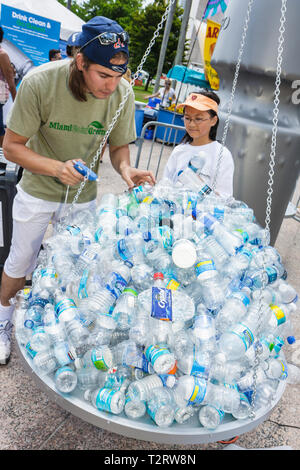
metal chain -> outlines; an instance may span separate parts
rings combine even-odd
[[[176,0],[170,0],[170,1],[164,13],[160,22],[157,27],[140,63],[137,69],[130,82],[130,87],[126,91],[124,97],[120,103],[115,115],[112,120],[101,142],[100,146],[95,155],[90,165],[90,169],[94,168],[102,152],[110,134],[112,131],[126,103],[128,98],[132,91],[132,87],[135,81],[138,77],[143,68],[143,66],[146,61],[157,38],[160,34],[160,30],[162,29],[163,25],[166,20],[172,6]],[[73,200],[64,217],[61,221],[57,229],[59,231],[64,229],[67,224],[68,219],[77,201],[85,186],[88,179],[86,176],[81,183],[76,194],[75,195]]]
[[[265,228],[269,234],[270,230],[269,227],[272,201],[272,197],[274,180],[273,181],[274,172],[276,149],[278,126],[279,105],[280,101],[279,99],[281,82],[282,60],[284,37],[286,17],[286,10],[287,0],[282,0],[279,34],[277,61],[277,67],[275,85],[273,116],[273,120],[272,137],[270,157],[269,172],[267,206],[266,211]],[[254,420],[255,417],[255,400],[257,392],[257,376],[260,359],[261,349],[256,348],[255,352],[253,380],[253,392],[251,398],[251,411],[249,417]],[[262,293],[267,284],[267,279],[263,278],[262,285],[260,289],[258,320],[258,331],[260,330],[263,317],[263,308]],[[263,257],[263,269],[265,272],[266,266],[266,259]]]
[[[250,18],[252,8],[254,0],[249,0],[247,11],[244,24],[241,42],[238,54],[238,57],[236,65],[235,73],[233,81],[231,94],[230,99],[228,103],[227,110],[227,116],[225,121],[223,135],[218,159],[215,173],[212,185],[212,190],[214,191],[216,187],[217,180],[223,155],[223,151],[226,141],[230,120],[232,112],[237,83],[240,69],[241,61],[244,49],[247,34]]]

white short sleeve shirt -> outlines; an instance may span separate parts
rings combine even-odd
[[[214,141],[208,144],[200,146],[194,146],[189,143],[181,144],[174,148],[165,167],[163,177],[167,178],[175,184],[177,181],[178,173],[186,168],[191,158],[199,153],[199,151],[204,151],[207,155],[203,168],[201,170],[200,175],[204,182],[210,186],[212,185],[217,166],[218,159],[220,154],[221,145],[218,141]],[[222,158],[219,170],[215,190],[223,197],[231,197],[233,194],[233,185],[234,163],[231,152],[224,146]]]

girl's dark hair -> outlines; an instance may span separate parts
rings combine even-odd
[[[217,94],[212,91],[208,90],[204,89],[206,90],[202,90],[199,92],[193,92],[193,94],[200,94],[214,100],[219,106],[220,102],[220,99]],[[210,140],[214,141],[216,140],[218,125],[219,127],[219,119],[217,116],[217,121],[215,125],[211,127],[209,135]],[[189,143],[193,141],[192,137],[186,132],[186,133],[183,138],[182,137],[181,143]],[[214,110],[211,109],[207,112],[210,114],[211,118],[212,118],[218,115],[217,114]]]
[[[1,26],[0,27],[0,44],[2,42],[4,34],[4,32]]]

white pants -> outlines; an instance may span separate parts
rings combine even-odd
[[[4,270],[7,275],[12,278],[21,278],[31,274],[36,265],[37,257],[46,231],[50,221],[54,224],[58,222],[66,213],[71,204],[66,204],[47,201],[36,198],[23,191],[18,184],[17,189],[17,193],[14,199],[12,212],[13,218],[13,229],[11,246],[9,254],[4,266]],[[75,204],[73,210],[72,215],[81,210],[89,208],[92,210],[95,209],[95,200],[87,203]]]

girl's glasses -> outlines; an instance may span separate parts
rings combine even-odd
[[[204,119],[200,118],[198,118],[192,119],[186,116],[183,116],[183,121],[187,124],[192,124],[190,123],[195,122],[196,125],[199,125],[204,122],[211,119],[211,118]]]
[[[83,45],[80,49],[81,50],[93,41],[97,39],[98,39],[100,44],[103,45],[109,45],[116,44],[120,41],[123,43],[128,44],[129,42],[129,34],[125,31],[119,33],[108,32],[104,32],[100,34],[93,38]]]

